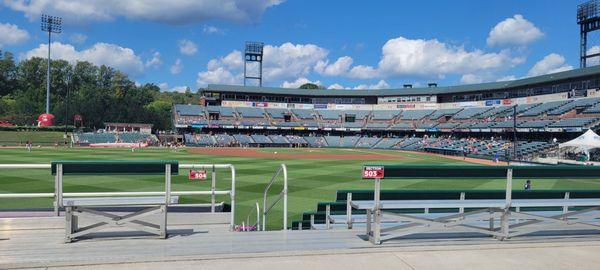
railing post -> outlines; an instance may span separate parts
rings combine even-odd
[[[211,213],[214,213],[215,211],[215,198],[216,180],[216,173],[215,166],[213,163],[212,167],[211,180]]]
[[[326,207],[326,212],[325,216],[326,220],[325,219],[326,228],[327,230],[331,229],[330,218],[330,213],[331,209],[330,208],[330,204],[327,204]]]
[[[62,180],[63,168],[62,164],[56,164],[55,181],[55,193],[54,212],[55,216],[59,216],[60,214],[59,212],[61,204],[62,198]]]
[[[568,218],[564,215],[568,213],[568,206],[564,205],[563,208],[563,220],[565,220]],[[564,198],[565,200],[569,200],[570,198],[570,192],[565,192]]]
[[[346,221],[347,227],[348,229],[352,229],[353,225],[352,214],[352,193],[348,192],[350,193],[347,193],[346,216]]]
[[[373,231],[373,243],[379,245],[381,242],[380,238],[381,234],[381,214],[382,216],[381,210],[380,199],[381,183],[381,179],[376,177],[375,181],[374,200],[375,198],[374,213],[374,223],[375,227]]]
[[[288,210],[288,181],[287,168],[285,164],[281,164],[281,165],[283,169],[284,183],[284,187],[283,191],[284,195],[284,201],[283,224],[283,230],[287,230]]]
[[[512,198],[512,185],[513,171],[512,167],[507,169],[506,184],[506,195],[505,201],[506,199],[505,207],[501,220],[501,224],[502,238],[501,240],[507,239],[509,237],[510,233],[509,222],[510,214],[510,210]]]
[[[231,173],[231,177],[232,181],[231,186],[231,194],[230,192],[231,200],[231,214],[230,227],[230,231],[234,231],[235,227],[235,200],[236,196],[235,191],[236,173],[234,165],[230,165]]]
[[[165,202],[167,206],[170,204],[171,200],[171,164],[166,164],[165,167]]]

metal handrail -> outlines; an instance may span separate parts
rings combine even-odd
[[[211,195],[211,210],[215,208],[215,195],[229,195],[231,200],[231,211],[230,230],[234,231],[235,223],[235,188],[236,174],[235,167],[230,164],[180,164],[178,168],[185,169],[202,169],[213,168],[213,182],[210,191],[179,191],[135,192],[81,192],[65,193],[59,192],[58,188],[62,188],[62,181],[55,183],[55,193],[0,193],[0,199],[9,198],[55,198],[54,204],[55,212],[58,213],[59,208],[62,197],[107,197],[130,196],[156,196],[179,195]],[[225,169],[228,168],[231,170],[231,190],[215,190],[215,183],[216,179],[214,169]],[[0,164],[0,169],[50,169],[52,164]]]
[[[262,230],[265,231],[266,229],[267,219],[267,215],[270,210],[283,198],[284,209],[283,210],[283,230],[287,230],[287,203],[288,187],[288,183],[287,168],[285,164],[281,164],[280,168],[276,172],[271,179],[267,185],[263,193],[263,207]],[[267,207],[267,194],[269,190],[282,171],[283,175],[284,186],[282,191],[278,194],[276,199]]]
[[[242,228],[243,231],[249,231],[250,226],[255,226],[256,228],[256,230],[260,230],[260,207],[258,202],[255,203],[255,208],[252,209],[248,214],[245,219],[245,221],[247,222],[243,223]],[[252,212],[256,211],[256,222],[252,225],[250,223],[250,216],[254,213]]]

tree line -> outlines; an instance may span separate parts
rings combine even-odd
[[[77,114],[82,116],[83,126],[94,129],[104,127],[104,122],[143,123],[153,124],[156,130],[171,130],[171,112],[173,103],[198,104],[199,96],[188,88],[185,93],[167,92],[161,92],[157,85],[150,83],[138,85],[122,72],[106,65],[99,66],[83,61],[72,64],[63,60],[51,60],[51,86],[50,111],[55,117],[55,125],[64,125],[66,118],[69,125],[73,125],[73,116]],[[16,62],[11,52],[0,52],[0,121],[5,121],[17,125],[35,125],[38,115],[45,112],[46,92],[46,80],[47,60],[36,57]],[[65,112],[69,113],[65,119]]]

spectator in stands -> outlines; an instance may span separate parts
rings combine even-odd
[[[527,190],[531,190],[532,186],[531,184],[531,180],[527,180],[525,184],[524,185],[524,189]]]
[[[498,163],[499,159],[499,154],[496,150],[496,152],[494,152],[494,163]]]

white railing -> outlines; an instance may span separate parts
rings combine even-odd
[[[260,230],[260,207],[258,202],[255,203],[255,208],[252,209],[248,214],[245,219],[245,221],[242,221],[242,226],[241,230],[244,231],[249,231],[253,229],[258,230]],[[255,211],[256,213],[256,222],[253,224],[250,223],[250,218]]]
[[[229,195],[231,200],[231,212],[230,229],[233,230],[235,225],[235,190],[236,174],[235,167],[230,164],[179,164],[179,169],[211,169],[211,190],[207,191],[170,191],[170,178],[167,184],[168,191],[132,192],[70,192],[62,193],[62,177],[55,177],[55,193],[0,193],[0,199],[11,198],[54,198],[54,212],[58,216],[61,204],[62,197],[108,197],[131,196],[163,196],[170,197],[170,195],[211,195],[211,212],[215,212],[216,200],[216,195]],[[216,169],[230,169],[231,173],[231,190],[216,190]],[[0,164],[0,169],[50,169],[52,164]]]
[[[283,198],[283,230],[287,230],[287,207],[288,185],[288,181],[287,168],[285,164],[281,164],[280,168],[276,172],[271,179],[267,185],[263,193],[263,199],[262,230],[265,231],[267,222],[267,215],[270,210]],[[284,185],[282,190],[277,196],[273,202],[267,207],[267,194],[274,182],[277,178],[283,171],[283,183]]]

